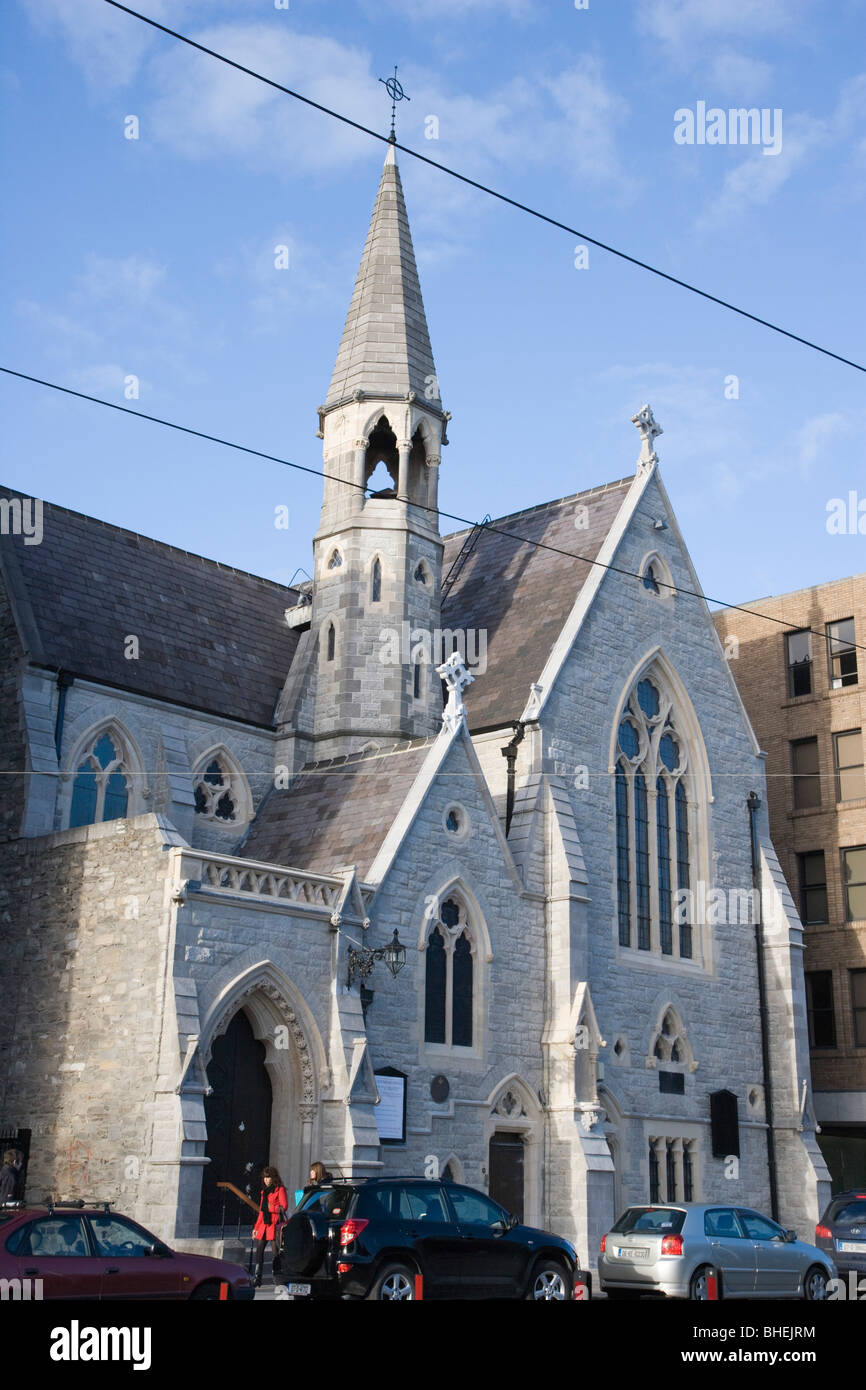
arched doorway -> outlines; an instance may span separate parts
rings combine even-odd
[[[205,1098],[205,1117],[207,1128],[206,1155],[210,1160],[203,1173],[200,1221],[202,1226],[220,1225],[224,1193],[215,1185],[220,1181],[229,1181],[256,1200],[260,1169],[269,1162],[272,1102],[272,1089],[265,1062],[266,1047],[256,1037],[244,1010],[238,1009],[224,1033],[215,1039],[206,1074],[213,1093]]]

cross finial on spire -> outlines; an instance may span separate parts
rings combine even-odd
[[[386,79],[378,79],[386,88],[387,92],[391,99],[391,126],[389,140],[392,144],[396,142],[395,123],[396,102],[410,99],[405,93],[397,77],[397,65],[395,64],[393,77]]]
[[[658,463],[658,456],[653,447],[654,439],[663,433],[663,429],[655,420],[650,404],[644,404],[631,420],[641,434],[641,450],[638,460],[638,467],[644,469]]]
[[[465,708],[462,697],[464,688],[475,680],[467,669],[460,652],[455,650],[442,665],[437,667],[437,673],[445,682],[448,688],[448,700],[443,713],[443,727],[450,732],[458,731],[465,718]]]

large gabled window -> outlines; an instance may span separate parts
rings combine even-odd
[[[619,724],[614,774],[617,869],[617,912],[619,945],[640,951],[653,952],[671,959],[693,959],[691,892],[692,830],[685,740],[677,725],[671,699],[665,698],[655,680],[645,677],[637,683],[628,700]]]

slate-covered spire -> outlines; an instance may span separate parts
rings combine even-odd
[[[327,410],[359,391],[370,397],[404,397],[410,390],[439,408],[438,385],[394,145],[389,145],[371,222],[325,406]]]

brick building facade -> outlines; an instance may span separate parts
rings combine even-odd
[[[724,610],[716,615],[717,628],[731,655],[731,665],[758,739],[767,756],[767,787],[771,836],[804,925],[806,980],[815,1110],[821,1129],[820,1143],[838,1191],[866,1183],[866,780],[864,776],[866,713],[866,574],[744,604],[751,612]]]

